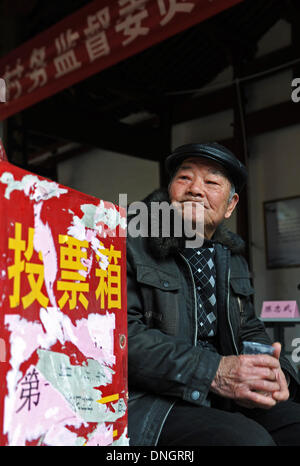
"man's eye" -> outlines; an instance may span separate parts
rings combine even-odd
[[[212,184],[216,185],[219,184],[215,181],[211,180],[207,180],[206,183],[208,184]]]
[[[181,179],[188,180],[189,178],[189,177],[185,175],[182,175],[178,177]]]

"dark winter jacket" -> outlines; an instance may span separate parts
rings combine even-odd
[[[243,340],[271,344],[263,324],[255,315],[252,302],[253,289],[251,285],[247,263],[243,256],[244,243],[239,236],[220,226],[214,236],[217,292],[218,352],[214,352],[197,345],[197,319],[196,292],[190,266],[180,251],[182,246],[180,238],[146,237],[127,238],[127,266],[128,282],[127,289],[128,311],[128,367],[129,399],[128,418],[130,445],[156,445],[164,422],[177,400],[185,400],[196,406],[200,406],[206,403],[211,383],[214,378],[222,355],[240,354]],[[154,201],[160,202],[168,199],[167,192],[157,191],[147,198],[147,203]],[[281,367],[291,375],[292,379],[298,379],[288,360],[281,358]]]

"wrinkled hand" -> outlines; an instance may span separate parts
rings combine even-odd
[[[274,406],[279,401],[287,400],[289,393],[285,377],[280,367],[279,358],[281,346],[278,342],[273,345],[275,348],[274,357],[266,354],[231,356],[226,356],[222,357],[218,370],[211,386],[211,391],[221,396],[233,399],[239,404],[248,408],[259,408],[268,409]]]

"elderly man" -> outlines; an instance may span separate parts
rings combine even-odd
[[[216,143],[205,144],[190,144],[179,147],[165,161],[171,179],[168,191],[156,191],[146,199],[151,218],[151,203],[166,201],[177,207],[186,221],[188,217],[193,225],[197,225],[198,205],[202,206],[204,218],[204,243],[196,247],[187,247],[186,236],[128,237],[128,316],[129,436],[131,445],[195,445],[300,445],[300,412],[298,378],[288,360],[280,356],[280,343],[273,343],[273,354],[244,354],[243,345],[244,341],[272,345],[260,320],[256,318],[252,303],[252,291],[247,264],[243,256],[244,243],[239,236],[228,231],[221,223],[231,216],[239,199],[239,193],[246,181],[246,169],[230,151]]]

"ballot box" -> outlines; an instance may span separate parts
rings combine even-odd
[[[1,278],[0,299],[0,444],[16,446],[89,446],[128,445],[127,426],[127,346],[126,301],[126,210],[111,203],[84,194],[19,168],[5,161],[1,146],[0,177],[0,274]]]

